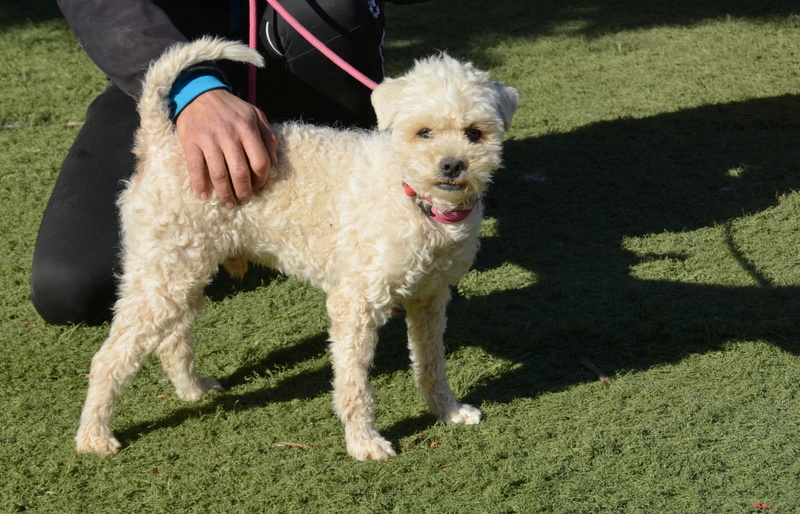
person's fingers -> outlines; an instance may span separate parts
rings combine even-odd
[[[231,207],[237,203],[246,203],[255,191],[260,190],[267,183],[271,166],[277,164],[277,151],[278,141],[263,112],[223,90],[217,89],[201,94],[183,110],[177,121],[178,132],[183,145],[193,189],[200,198],[208,198],[213,188],[221,204]]]
[[[184,149],[190,181],[193,190],[198,197],[204,200],[209,199],[210,193],[208,175],[206,167],[206,160],[201,149],[193,144],[188,144]]]
[[[221,204],[229,208],[233,208],[237,202],[231,184],[228,167],[226,161],[226,157],[218,146],[207,147],[204,154],[209,178],[213,188]]]
[[[242,142],[242,146],[245,151],[251,174],[252,191],[257,191],[261,190],[268,180],[272,158],[270,157],[266,143],[262,136],[263,130],[270,130],[262,113],[252,130],[247,131],[243,133]]]
[[[232,187],[233,201],[239,203],[246,203],[252,195],[253,189],[251,170],[242,142],[237,138],[224,141],[225,148],[223,147],[225,163],[229,180],[228,185]],[[226,200],[223,204],[228,205]],[[218,196],[221,194],[217,191]]]

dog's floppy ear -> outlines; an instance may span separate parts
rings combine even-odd
[[[504,125],[504,130],[508,131],[511,127],[511,120],[519,105],[520,96],[517,90],[513,87],[504,85],[494,81],[494,88],[498,98],[496,100],[498,112],[500,115]]]
[[[397,93],[402,86],[403,79],[397,79],[385,78],[376,88],[371,95],[371,101],[377,118],[379,131],[387,130],[394,120],[396,113],[396,99]]]

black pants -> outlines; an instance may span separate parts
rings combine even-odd
[[[36,309],[47,322],[55,324],[81,323],[98,324],[110,320],[116,295],[115,275],[120,273],[118,217],[115,200],[134,170],[134,158],[131,152],[134,133],[139,121],[135,101],[112,84],[90,104],[84,124],[65,160],[44,213],[34,252],[31,277],[31,299]],[[344,73],[313,48],[268,7],[262,17],[260,31],[261,50],[267,59],[267,67],[259,73],[257,101],[272,122],[290,119],[301,119],[316,123],[369,127],[375,123],[368,89]],[[382,80],[383,0],[283,0],[282,4],[307,28],[335,52],[375,81]],[[227,64],[224,69],[236,93],[246,98],[246,67]]]

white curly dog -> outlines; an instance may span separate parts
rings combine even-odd
[[[378,131],[345,130],[294,123],[273,126],[280,143],[277,166],[272,169],[267,186],[246,204],[228,210],[215,199],[201,201],[193,193],[184,157],[165,96],[181,71],[202,61],[225,59],[262,65],[259,55],[238,43],[208,38],[172,48],[148,70],[139,109],[142,121],[136,139],[137,171],[119,200],[123,238],[123,272],[110,335],[91,361],[88,393],[76,439],[77,451],[109,455],[121,447],[110,428],[111,410],[122,389],[151,351],[155,350],[181,399],[194,402],[219,385],[212,377],[200,377],[195,370],[192,337],[193,323],[204,301],[203,290],[222,263],[258,262],[326,291],[335,411],[344,424],[348,454],[357,459],[385,460],[395,455],[392,445],[374,427],[375,394],[367,379],[377,341],[377,332],[392,305],[402,303],[406,311],[408,340],[416,383],[432,412],[446,422],[476,424],[483,416],[477,408],[457,402],[446,380],[443,337],[450,289],[470,267],[477,251],[482,212],[480,199],[501,163],[502,140],[520,100],[516,90],[491,80],[489,74],[445,55],[420,60],[405,77],[384,80],[371,95],[378,120]]]

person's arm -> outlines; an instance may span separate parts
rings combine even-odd
[[[144,0],[58,0],[58,4],[77,39],[93,62],[122,90],[137,99],[140,94],[142,78],[150,62],[156,59],[169,47],[179,42],[185,42],[186,38],[176,27],[167,14],[152,1]]]

